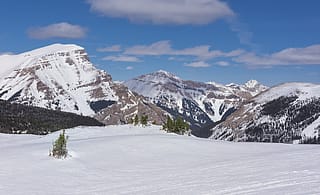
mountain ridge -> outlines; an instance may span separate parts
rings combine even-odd
[[[211,138],[233,141],[252,141],[279,142],[290,143],[296,140],[302,141],[310,138],[319,137],[320,133],[320,123],[319,119],[320,115],[320,85],[308,83],[294,82],[290,83],[286,83],[275,86],[263,92],[241,106],[235,113],[220,124],[212,129],[213,134]]]
[[[181,117],[190,123],[193,134],[200,137],[208,137],[210,133],[209,128],[224,119],[230,114],[244,101],[254,96],[257,90],[263,90],[267,88],[261,84],[255,83],[259,88],[252,89],[242,85],[227,86],[211,82],[206,83],[197,81],[183,80],[175,75],[166,71],[160,70],[148,74],[142,75],[124,82],[125,85],[131,90],[146,97],[149,102],[153,103],[165,110],[175,117]]]
[[[48,46],[19,54],[10,56],[8,55],[0,57],[0,64],[4,64],[5,69],[2,68],[0,82],[0,99],[6,100],[17,103],[42,107],[54,110],[60,110],[88,116],[98,117],[98,119],[106,124],[123,124],[135,115],[143,115],[144,113],[151,112],[150,109],[156,109],[153,116],[148,120],[160,122],[165,119],[164,113],[159,109],[145,104],[143,98],[138,95],[133,93],[124,86],[118,83],[113,82],[111,76],[105,71],[95,68],[83,47],[71,44],[54,44]],[[110,110],[120,114],[110,117]]]

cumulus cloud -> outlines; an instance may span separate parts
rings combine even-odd
[[[87,0],[91,7],[91,10],[108,17],[121,18],[126,18],[133,22],[150,22],[156,24],[193,24],[200,25],[210,23],[220,19],[233,17],[235,14],[231,8],[226,3],[219,0],[129,0]]]
[[[196,61],[198,62],[194,62],[190,63],[184,65],[186,66],[196,68],[204,68],[212,66],[206,62],[202,61]]]
[[[162,41],[156,42],[149,45],[138,45],[128,48],[124,51],[125,54],[132,55],[138,55],[142,56],[146,55],[155,56],[165,55],[178,56],[193,56],[198,58],[201,60],[205,60],[217,57],[233,57],[238,56],[243,53],[243,50],[234,50],[230,52],[225,52],[218,50],[211,50],[209,45],[202,45],[189,48],[186,48],[178,50],[172,48],[170,41],[166,40]]]
[[[103,58],[103,60],[109,61],[120,62],[140,62],[142,61],[138,58],[134,56],[120,55],[118,56],[108,56]]]
[[[118,52],[122,51],[121,46],[119,45],[113,45],[111,46],[102,48],[98,48],[97,51],[100,52]]]
[[[234,61],[248,65],[253,67],[260,66],[264,66],[289,65],[320,65],[320,45],[312,45],[307,47],[301,48],[288,48],[271,54],[263,55],[258,55],[254,53],[245,53],[237,57],[233,58]]]
[[[78,25],[75,25],[64,22],[60,23],[57,23],[42,27],[36,27],[30,28],[28,31],[28,35],[32,38],[37,39],[41,39],[60,38],[68,38],[73,39],[82,38],[86,36],[86,28],[82,27]]]

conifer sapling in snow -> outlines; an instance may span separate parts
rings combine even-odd
[[[61,132],[58,138],[53,144],[53,148],[49,155],[59,159],[62,158],[66,158],[68,154],[67,145],[68,136],[65,135],[65,130],[63,130],[62,134]]]

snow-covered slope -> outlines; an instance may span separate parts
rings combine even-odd
[[[79,114],[88,115],[93,115],[95,111],[90,108],[90,102],[93,102],[106,99],[110,101],[116,101],[119,99],[115,95],[115,91],[110,88],[111,77],[103,71],[96,70],[88,59],[85,50],[81,47],[74,45],[68,45],[56,44],[17,55],[9,56],[5,56],[5,63],[0,57],[0,64],[6,66],[6,71],[1,71],[0,90],[1,98],[7,100],[14,100],[20,103],[31,104],[37,106],[66,111],[71,111]]]
[[[213,138],[218,139],[241,141],[255,141],[278,142],[290,142],[301,139],[304,140],[310,138],[318,137],[320,128],[320,123],[319,119],[320,115],[320,85],[305,83],[286,83],[271,88],[255,97],[250,101],[243,105],[222,123],[213,129]]]
[[[16,55],[8,55],[0,56],[0,98],[8,101],[52,109],[66,111],[84,115],[94,116],[98,115],[100,120],[110,124],[115,124],[123,122],[130,118],[135,114],[141,114],[144,112],[150,112],[151,106],[146,105],[142,97],[135,95],[124,86],[113,82],[111,76],[104,71],[96,69],[90,61],[84,48],[76,45],[71,45],[56,44]],[[111,117],[110,110],[120,113]],[[161,121],[159,117],[153,118],[151,116],[151,120]],[[159,109],[154,113],[160,113]]]
[[[210,132],[206,130],[216,122],[224,118],[229,114],[242,102],[262,91],[266,89],[266,87],[261,85],[256,81],[251,81],[244,85],[231,84],[226,86],[212,82],[206,83],[191,81],[186,81],[166,71],[161,70],[156,72],[140,76],[125,82],[124,84],[131,90],[148,98],[150,102],[152,102],[170,113],[174,116],[180,116],[191,123],[192,133],[195,135],[202,137],[208,137]]]
[[[129,126],[110,126],[105,128],[87,127],[71,129],[66,131],[69,136],[68,148],[72,156],[64,160],[58,160],[48,156],[49,149],[52,143],[58,136],[58,132],[43,137],[28,135],[12,135],[0,134],[0,168],[0,194],[20,195],[25,194],[46,194],[50,195],[73,194],[81,195],[94,194],[213,194],[221,195],[230,194],[244,195],[251,194],[309,194],[320,194],[319,180],[320,176],[320,151],[318,145],[302,145],[247,143],[237,143],[199,139],[191,137],[166,134],[155,126],[144,128]]]

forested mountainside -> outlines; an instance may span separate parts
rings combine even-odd
[[[320,85],[318,85],[307,83],[286,83],[272,88],[262,93],[243,105],[223,122],[211,130],[214,132],[211,138],[234,141],[248,141],[271,142],[277,142],[290,143],[297,139],[302,143],[315,143],[319,142],[320,128]]]
[[[57,111],[50,110],[43,108],[29,106],[13,103],[6,101],[0,100],[0,133],[21,133],[42,135],[59,130],[68,128],[72,128],[78,126],[105,126],[95,119],[86,116],[82,116],[72,113]]]

